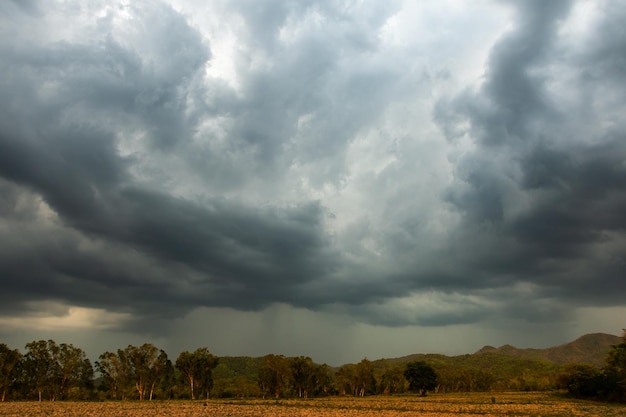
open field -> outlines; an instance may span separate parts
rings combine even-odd
[[[96,416],[101,417],[128,416],[132,417],[201,416],[224,417],[228,416],[249,417],[274,416],[279,417],[295,416],[310,417],[349,416],[373,416],[380,417],[403,416],[439,417],[514,416],[595,416],[599,417],[626,416],[626,406],[568,399],[549,393],[485,393],[481,394],[446,394],[423,397],[404,396],[390,397],[377,396],[361,398],[337,397],[302,400],[219,400],[197,401],[67,402],[12,402],[0,403],[0,416],[47,416]]]

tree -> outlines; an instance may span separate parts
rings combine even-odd
[[[341,395],[345,395],[348,393],[355,394],[355,388],[353,388],[355,378],[354,377],[356,365],[352,364],[346,364],[339,368],[335,374],[336,387],[339,394]]]
[[[267,394],[272,394],[275,398],[279,398],[283,391],[287,388],[291,372],[288,360],[282,355],[277,355],[272,354],[264,356],[264,365],[259,368],[258,373],[258,382],[264,399]]]
[[[321,365],[315,365],[314,372],[315,386],[314,391],[315,395],[329,395],[331,390],[334,385],[334,381],[331,369],[326,363]]]
[[[116,399],[119,393],[122,400],[126,399],[126,394],[134,388],[138,395],[140,400],[148,399],[152,400],[156,388],[164,377],[168,374],[171,364],[165,352],[151,344],[147,343],[140,346],[129,345],[124,349],[118,349],[117,353],[107,352],[101,354],[95,366],[104,378],[104,383],[112,393],[112,397]]]
[[[356,366],[354,376],[354,380],[353,389],[354,395],[364,396],[368,393],[374,393],[376,386],[376,380],[374,376],[372,364],[367,358],[363,358]]]
[[[54,344],[49,344],[53,362],[53,373],[55,396],[62,400],[67,398],[68,390],[73,387],[83,387],[90,382],[93,377],[93,368],[89,360],[81,349],[69,344],[62,343],[58,346]]]
[[[211,390],[213,387],[213,380],[212,373],[218,363],[218,358],[211,354],[207,348],[199,348],[192,353],[185,351],[180,354],[176,361],[176,368],[180,370],[187,383],[189,384],[190,396],[192,400],[196,399],[196,393],[202,390],[208,400]]]
[[[38,340],[25,344],[27,351],[24,357],[24,365],[25,377],[27,384],[33,388],[38,397],[38,401],[42,401],[43,394],[46,392],[50,395],[50,400],[54,399],[53,392],[51,389],[53,373],[53,358],[49,346],[56,346],[55,342],[51,340]]]
[[[118,399],[118,393],[123,401],[126,397],[126,392],[132,377],[131,374],[131,368],[129,362],[126,360],[124,351],[118,350],[117,354],[112,352],[105,352],[99,356],[99,361],[95,361],[96,368],[103,378],[103,384],[111,393],[113,399]]]
[[[18,378],[20,369],[19,368],[22,357],[18,350],[12,350],[5,344],[0,344],[0,385],[1,395],[0,401],[4,402],[8,390]]]
[[[154,389],[158,381],[165,371],[167,364],[167,354],[150,343],[146,343],[138,347],[130,345],[124,350],[125,357],[130,363],[131,374],[140,400],[144,400],[147,393],[149,399],[152,400]]]
[[[348,364],[341,367],[335,375],[338,390],[341,395],[344,395],[348,392],[355,396],[364,396],[368,393],[375,393],[376,381],[374,376],[372,363],[366,357],[357,364]]]
[[[70,388],[88,388],[93,378],[93,367],[82,350],[70,344],[63,343],[58,345],[52,340],[39,340],[26,344],[27,353],[24,358],[24,369],[26,381],[37,393],[40,402],[45,391],[50,400],[61,399],[66,399]]]
[[[570,366],[560,378],[560,385],[568,390],[569,394],[577,398],[596,397],[602,389],[604,382],[604,378],[601,370],[593,366],[585,364],[575,364]]]
[[[313,392],[315,388],[315,365],[310,357],[301,356],[292,358],[289,361],[291,372],[292,387],[299,398],[308,398],[310,392]]]
[[[614,345],[608,354],[606,361],[605,373],[608,387],[606,387],[607,392],[606,394],[610,399],[618,401],[626,401],[626,328],[623,332],[623,339],[621,343]]]
[[[405,388],[406,380],[405,380],[402,368],[398,367],[394,367],[388,369],[382,374],[380,388],[384,394],[392,395],[391,394],[404,392]]]
[[[437,384],[437,375],[433,368],[424,361],[415,361],[407,364],[406,368],[404,372],[404,376],[409,383],[409,391],[418,392],[423,396],[425,396],[428,390],[432,390],[436,388]]]

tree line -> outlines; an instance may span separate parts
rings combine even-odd
[[[606,359],[606,365],[599,369],[590,365],[580,364],[574,364],[569,367],[567,371],[560,376],[560,385],[567,390],[574,397],[620,402],[626,402],[626,330],[624,330],[623,341],[612,348],[609,352]]]
[[[626,400],[626,331],[623,341],[612,348],[607,357],[605,367],[600,369],[589,365],[574,365],[563,367],[538,361],[522,360],[496,355],[485,355],[450,358],[428,354],[426,359],[400,363],[383,360],[371,361],[365,358],[358,363],[334,368],[324,364],[316,364],[309,356],[289,357],[271,354],[260,358],[216,357],[206,348],[181,352],[175,361],[170,360],[166,352],[149,343],[102,353],[93,365],[81,349],[70,344],[42,340],[26,343],[24,353],[0,343],[0,400],[106,400],[207,399],[212,396],[227,397],[232,396],[270,398],[296,397],[303,398],[333,395],[362,396],[376,394],[399,394],[413,391],[424,395],[428,392],[565,389],[575,396],[622,401]],[[463,365],[463,361],[472,359],[472,366]]]
[[[213,373],[220,359],[203,347],[192,352],[183,351],[173,363],[165,351],[149,343],[138,346],[131,345],[113,352],[104,352],[93,365],[82,349],[66,343],[57,344],[54,340],[41,340],[27,343],[25,355],[0,343],[0,388],[1,402],[7,399],[66,400],[141,400],[186,398],[193,399],[209,399],[214,386]],[[257,389],[246,392],[264,398],[298,397],[303,398],[336,394],[362,396],[375,393],[378,384],[370,361],[366,359],[355,365],[346,365],[335,372],[330,366],[317,364],[309,357],[289,357],[271,354],[265,356],[256,373]],[[404,392],[406,381],[417,377],[415,372],[407,374],[397,368],[385,374],[380,382],[385,388],[385,393]],[[433,379],[427,389],[432,389],[436,386]],[[434,371],[425,363],[421,365],[431,369],[431,374],[436,378]]]

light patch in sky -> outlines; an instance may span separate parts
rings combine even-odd
[[[0,316],[0,326],[4,326],[6,331],[25,329],[40,331],[71,330],[89,329],[90,330],[105,330],[114,328],[118,326],[122,323],[131,319],[131,315],[127,313],[115,312],[111,312],[104,309],[69,306],[64,304],[51,302],[30,302],[26,307],[30,310],[38,312],[34,314],[22,317]]]

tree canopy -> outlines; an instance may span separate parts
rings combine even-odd
[[[422,396],[426,395],[427,391],[435,389],[437,385],[437,375],[434,369],[430,365],[423,361],[415,361],[407,364],[404,375],[409,384],[409,390],[415,392],[419,392]]]

